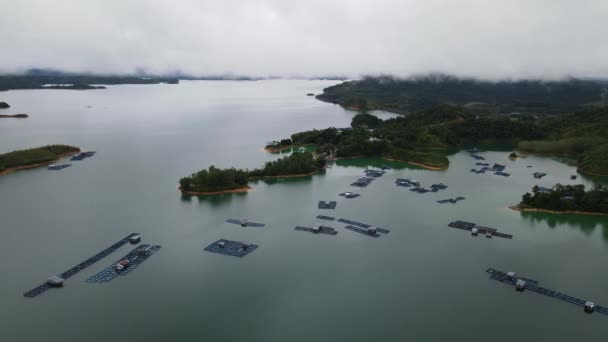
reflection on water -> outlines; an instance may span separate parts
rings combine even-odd
[[[533,223],[546,223],[551,228],[556,228],[554,227],[565,225],[576,228],[587,235],[591,235],[598,226],[601,229],[604,240],[608,241],[608,218],[602,216],[582,215],[560,214],[556,214],[540,212],[520,212],[522,218]]]

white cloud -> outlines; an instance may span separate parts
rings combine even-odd
[[[495,0],[346,1],[226,0],[221,1],[169,0],[20,0],[0,2],[0,41],[0,70],[9,71],[37,67],[49,67],[73,71],[115,72],[126,73],[140,68],[159,73],[179,70],[193,74],[301,75],[357,75],[375,73],[390,73],[404,76],[434,71],[487,78],[560,77],[567,75],[608,77],[608,0]]]

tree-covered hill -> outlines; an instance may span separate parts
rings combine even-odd
[[[464,106],[477,113],[507,113],[511,112],[534,113],[557,113],[577,110],[586,105],[606,105],[607,99],[603,98],[604,91],[608,86],[599,82],[575,79],[569,79],[561,81],[548,81],[532,80],[491,82],[471,79],[464,79],[443,75],[431,75],[417,78],[401,79],[386,76],[380,77],[368,77],[361,80],[345,82],[325,89],[317,98],[324,101],[340,104],[345,107],[356,109],[382,109],[402,113],[409,113],[427,109],[444,104]]]

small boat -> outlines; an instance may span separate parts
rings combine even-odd
[[[61,164],[55,165],[57,164],[52,164],[47,167],[47,170],[61,170],[71,166],[71,164]]]
[[[118,271],[124,270],[128,265],[129,264],[129,260],[125,260],[127,259],[119,261],[116,265],[115,263],[115,269]]]

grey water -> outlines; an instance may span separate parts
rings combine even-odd
[[[489,279],[485,270],[490,266],[541,281],[542,286],[608,306],[606,263],[608,259],[608,219],[604,217],[523,213],[508,209],[535,185],[607,183],[605,179],[579,175],[578,180],[569,180],[576,168],[554,158],[530,156],[511,161],[505,151],[482,152],[489,162],[506,164],[511,177],[469,173],[476,161],[463,151],[451,154],[448,171],[430,171],[401,163],[390,163],[395,168],[363,189],[350,187],[366,167],[389,163],[377,159],[339,160],[322,174],[304,178],[253,183],[250,193],[185,198],[176,189],[179,178],[209,166],[254,168],[281,155],[262,151],[265,143],[307,129],[348,126],[354,113],[307,96],[337,82],[329,81],[273,80],[265,81],[194,81],[173,85],[123,85],[88,91],[42,90],[0,92],[0,100],[10,103],[12,112],[30,114],[27,120],[0,120],[0,153],[53,143],[72,144],[98,153],[59,172],[39,168],[0,176],[0,273],[3,279],[0,294],[0,341],[208,341],[321,341],[486,340],[511,341],[515,339],[563,341],[585,338],[596,340],[608,336],[608,316],[583,313],[582,308],[530,292],[518,293],[511,287]],[[130,251],[128,245],[65,282],[65,286],[32,299],[23,297],[23,293],[92,256],[133,231],[143,234],[143,243],[163,245],[162,249],[126,276],[101,284],[85,284],[85,280]],[[317,235],[293,230],[296,225],[310,226],[321,223],[315,217],[320,214],[351,219],[390,229],[391,233],[376,239],[349,231],[337,222],[325,222],[339,231],[337,236]],[[202,251],[204,247],[221,238],[258,244],[259,248],[242,259]],[[511,239],[473,237],[467,232],[446,227],[453,220],[471,221],[515,236]],[[435,193],[417,194],[393,185],[397,177],[417,179],[424,187],[442,181],[449,189]],[[265,223],[266,228],[254,229],[223,223],[229,217]],[[318,200],[337,200],[337,210],[317,210]],[[459,196],[467,199],[456,204],[437,204],[437,200]],[[362,194],[351,200],[336,195],[347,190]],[[549,174],[539,181],[531,176],[536,170]],[[389,113],[378,113],[383,119],[395,116]]]

